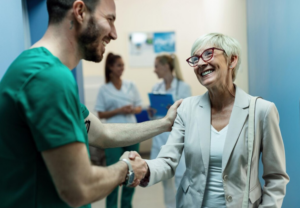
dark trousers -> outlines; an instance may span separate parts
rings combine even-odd
[[[106,162],[107,166],[114,164],[119,161],[120,158],[125,151],[137,151],[138,153],[139,148],[139,144],[136,144],[131,146],[125,147],[113,148],[105,149]],[[132,200],[134,192],[135,189],[124,186],[122,186],[121,204],[121,208],[132,208]],[[118,185],[106,199],[106,208],[117,208],[118,200],[118,191],[119,187]]]

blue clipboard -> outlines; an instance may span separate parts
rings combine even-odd
[[[168,109],[174,102],[173,98],[171,94],[160,94],[150,93],[148,94],[151,106],[152,109],[153,107],[156,111],[155,117],[156,116],[165,116],[167,113]]]
[[[144,121],[149,121],[150,120],[148,114],[147,110],[143,109],[145,110],[140,111],[142,112],[138,114],[135,114],[135,115],[137,122],[137,123],[146,122]]]

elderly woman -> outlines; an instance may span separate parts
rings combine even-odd
[[[186,170],[177,193],[177,207],[192,208],[241,208],[246,185],[248,153],[248,121],[249,107],[251,96],[233,84],[241,63],[240,46],[236,40],[225,35],[213,33],[202,36],[195,42],[192,48],[191,57],[187,59],[201,85],[208,89],[205,94],[184,99],[178,110],[178,114],[166,145],[162,147],[157,159],[147,161],[148,169],[147,175],[141,182],[141,186],[149,186],[173,176],[184,148]],[[286,172],[285,155],[284,147],[279,127],[279,117],[275,104],[259,98],[256,103],[255,116],[255,137],[251,164],[248,207],[255,208],[277,208],[281,207],[289,178]],[[262,190],[258,175],[258,167],[260,155],[262,156],[264,186]]]

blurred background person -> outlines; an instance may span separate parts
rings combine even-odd
[[[106,123],[136,123],[135,114],[141,113],[142,107],[141,109],[142,102],[138,91],[134,83],[120,79],[124,71],[124,63],[120,55],[109,53],[107,56],[105,66],[105,77],[106,85],[101,86],[97,97],[95,109],[98,113],[99,119],[106,119]],[[105,149],[106,163],[107,167],[108,166],[115,163],[119,161],[120,156],[126,151],[139,151],[139,143],[131,146],[115,148],[111,148]],[[131,205],[134,192],[134,188],[123,186],[122,192],[121,203],[121,208],[131,208]],[[117,208],[118,200],[118,187],[106,198],[106,208]]]
[[[162,81],[154,85],[152,89],[152,93],[167,94],[171,94],[174,101],[185,98],[191,96],[191,90],[189,85],[183,81],[183,77],[180,68],[178,59],[175,54],[161,54],[156,57],[155,62],[155,69],[154,71],[157,75],[159,79],[163,79]],[[185,159],[183,155],[176,170],[175,177],[175,182],[176,190],[174,184],[174,180],[170,179],[162,181],[164,190],[164,199],[166,208],[175,208],[175,197],[176,191],[180,183],[182,177],[185,171]],[[153,139],[150,158],[152,159],[156,158],[162,146],[166,144],[170,133],[166,132],[154,137]],[[160,118],[157,116],[155,116],[155,109],[150,109],[150,114],[155,118]],[[175,73],[175,75],[172,74]]]

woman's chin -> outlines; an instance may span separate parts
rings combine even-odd
[[[202,85],[207,88],[208,87],[209,87],[213,86],[214,82],[214,80],[212,79],[201,79],[199,80]]]

